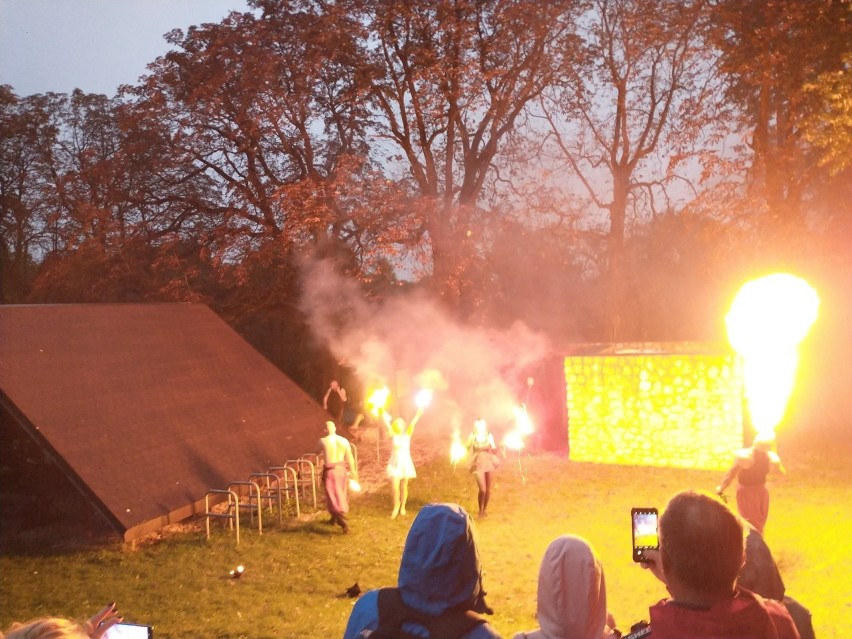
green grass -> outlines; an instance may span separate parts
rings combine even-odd
[[[454,501],[475,509],[476,491],[472,477],[462,467],[454,471],[444,458],[418,464],[419,477],[412,482],[408,517],[391,522],[389,488],[381,482],[352,500],[350,536],[323,524],[324,513],[309,510],[302,522],[291,520],[281,527],[269,516],[263,536],[244,526],[239,547],[225,527],[216,523],[210,542],[205,539],[203,524],[190,526],[133,550],[120,546],[55,554],[3,554],[0,558],[0,626],[41,615],[86,616],[114,599],[127,620],[154,625],[157,639],[185,637],[252,638],[341,637],[354,601],[343,594],[356,581],[365,589],[395,584],[398,564],[407,531],[420,504],[437,501]],[[631,561],[629,517],[630,507],[655,505],[661,508],[672,494],[684,488],[710,489],[720,480],[719,472],[576,464],[555,456],[526,457],[527,483],[510,463],[499,469],[489,518],[477,523],[489,602],[496,612],[491,622],[504,637],[533,626],[538,563],[549,541],[568,532],[588,537],[601,556],[606,574],[610,608],[622,629],[647,616],[648,606],[666,595],[663,585]],[[811,609],[818,638],[838,638],[851,627],[850,578],[852,567],[852,476],[840,453],[816,454],[799,450],[787,452],[788,477],[774,481],[767,537],[790,593]],[[239,581],[228,577],[229,570],[242,563],[247,571]],[[362,460],[363,472],[367,476],[371,460]],[[373,475],[380,477],[373,458]]]

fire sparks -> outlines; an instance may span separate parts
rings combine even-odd
[[[515,417],[516,429],[523,437],[533,433],[534,429],[532,421],[528,413],[525,405],[514,407],[513,411]]]
[[[510,450],[517,451],[523,450],[524,446],[523,438],[519,431],[515,430],[512,430],[505,435],[502,443],[505,448]]]
[[[378,416],[383,413],[387,405],[390,395],[390,390],[386,385],[370,393],[366,401],[366,404],[370,411],[374,416]]]
[[[819,298],[815,290],[803,279],[787,274],[773,274],[745,283],[737,294],[726,317],[726,323],[730,344],[743,358],[743,370],[746,400],[753,425],[758,434],[771,435],[783,416],[793,387],[798,358],[797,348],[817,318]]]
[[[451,462],[454,466],[465,457],[467,453],[467,449],[461,440],[458,432],[457,431],[453,433],[450,449],[450,456]]]
[[[533,433],[535,429],[524,405],[513,407],[515,427],[506,434],[502,440],[502,444],[506,449],[514,451],[522,451],[525,447],[524,438]]]

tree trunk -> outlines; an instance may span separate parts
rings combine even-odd
[[[614,342],[622,338],[622,315],[625,302],[624,259],[624,243],[627,200],[629,189],[629,171],[621,169],[613,171],[613,199],[610,208],[610,227],[608,239],[608,264],[607,275],[606,316],[608,323],[608,338]]]

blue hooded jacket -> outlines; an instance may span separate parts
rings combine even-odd
[[[475,531],[468,513],[457,504],[428,504],[420,510],[408,534],[402,556],[398,579],[398,586],[402,600],[410,608],[430,616],[438,616],[453,608],[466,608],[481,612],[490,612],[485,603],[480,561]],[[370,590],[355,603],[343,639],[354,639],[370,636],[364,630],[375,630],[378,626],[378,590]],[[463,639],[500,639],[497,633],[488,623],[477,626],[464,635]],[[429,636],[425,627],[407,623],[404,627],[406,631],[425,638]]]

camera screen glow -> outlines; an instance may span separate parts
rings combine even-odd
[[[633,518],[634,540],[634,547],[639,548],[657,548],[659,544],[658,540],[657,521],[657,514],[650,512],[633,512]]]
[[[103,639],[150,639],[154,636],[149,626],[145,625],[120,623],[113,626],[108,630]]]

